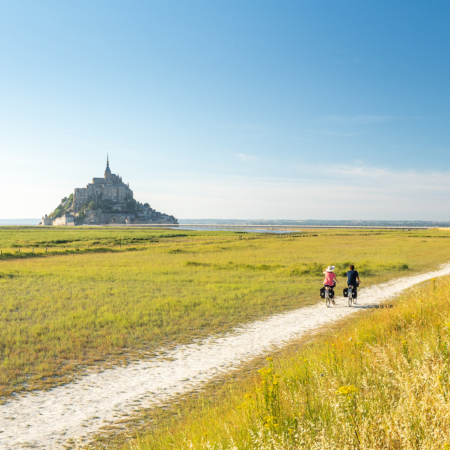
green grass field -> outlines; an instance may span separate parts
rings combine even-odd
[[[365,286],[419,271],[429,270],[449,260],[450,241],[448,232],[438,230],[418,232],[321,230],[285,235],[244,234],[233,232],[199,232],[175,230],[115,229],[98,227],[66,229],[0,228],[0,246],[18,249],[63,241],[68,250],[33,257],[23,253],[0,261],[0,365],[0,387],[4,396],[23,390],[47,388],[66,381],[86,367],[127,362],[159,347],[227,330],[236,325],[274,313],[317,302],[324,267],[330,264],[338,265],[338,277],[351,261],[358,267]],[[82,242],[98,246],[96,251],[69,250],[72,245]],[[117,240],[133,244],[129,247],[118,248]]]
[[[232,232],[204,232],[200,233],[195,231],[158,228],[130,228],[86,227],[81,228],[15,227],[0,227],[0,260],[19,259],[38,257],[45,257],[63,254],[105,252],[115,252],[123,250],[138,249],[163,243],[214,240],[221,240],[233,235],[236,240],[240,236]]]
[[[207,232],[200,233],[195,231],[157,228],[134,228],[92,227],[16,227],[0,227],[0,248],[62,247],[77,246],[81,247],[90,246],[101,246],[103,247],[125,245],[132,245],[143,244],[169,238],[184,238],[213,235],[211,236],[233,234],[224,232],[219,233]]]

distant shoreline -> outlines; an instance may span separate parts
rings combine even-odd
[[[32,218],[28,219],[0,219],[0,226],[11,226],[30,225],[39,225],[42,219],[35,218]]]
[[[201,225],[244,226],[302,226],[309,227],[313,226],[338,227],[428,227],[450,227],[450,221],[431,221],[409,220],[316,220],[312,219],[306,220],[267,220],[263,219],[255,220],[227,219],[179,219],[179,225]]]
[[[208,225],[229,227],[233,226],[246,228],[247,227],[291,227],[303,227],[308,228],[316,226],[319,227],[330,227],[371,228],[387,227],[404,228],[414,227],[421,228],[440,227],[445,228],[450,227],[450,221],[411,221],[367,220],[297,220],[251,220],[229,219],[180,219],[178,226],[182,227],[183,225],[190,226],[196,225],[203,227]],[[30,218],[28,219],[0,219],[0,226],[38,226],[42,219]]]

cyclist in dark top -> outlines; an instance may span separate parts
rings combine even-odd
[[[349,268],[350,269],[347,273],[347,278],[348,276],[347,283],[348,286],[353,286],[353,289],[355,293],[355,298],[357,295],[357,288],[360,282],[361,282],[359,276],[358,272],[355,269],[354,265],[350,265]]]

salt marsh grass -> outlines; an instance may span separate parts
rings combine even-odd
[[[237,240],[241,234],[230,232],[181,232],[188,237],[175,236],[180,230],[114,230],[99,228],[93,229],[0,229],[0,244],[24,246],[40,242],[46,246],[52,241],[65,241],[67,246],[82,241],[99,246],[100,252],[73,251],[41,258],[8,259],[0,262],[0,387],[4,396],[24,390],[48,388],[71,379],[72,375],[85,368],[124,363],[131,358],[141,358],[158,348],[222,331],[254,319],[316,302],[323,268],[331,263],[337,265],[339,276],[352,261],[360,270],[365,286],[417,271],[428,270],[447,260],[450,241],[444,231],[410,232],[311,231],[289,236],[253,234]],[[114,244],[105,247],[105,240],[111,239],[129,242],[133,239],[147,242],[157,236],[158,245],[134,245],[123,251]]]

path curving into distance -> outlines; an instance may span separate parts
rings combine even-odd
[[[166,402],[177,396],[199,388],[221,374],[238,368],[241,363],[280,347],[322,326],[358,312],[359,308],[349,308],[345,299],[337,297],[337,305],[327,309],[323,303],[280,314],[239,327],[220,337],[213,336],[192,344],[181,345],[165,353],[163,357],[154,357],[131,364],[124,368],[115,368],[87,375],[77,381],[46,391],[38,391],[17,396],[0,407],[0,449],[36,448],[41,449],[61,449],[69,438],[82,443],[82,438],[97,431],[103,426],[119,420],[123,414],[150,407]],[[373,305],[393,297],[414,285],[432,278],[450,274],[450,263],[435,271],[398,279],[359,291],[358,306]]]

